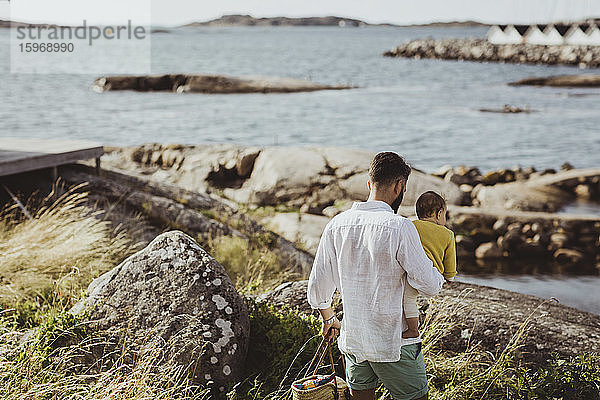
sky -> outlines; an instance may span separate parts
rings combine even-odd
[[[556,21],[577,20],[587,17],[600,17],[600,0],[418,0],[414,1],[400,0],[196,0],[10,0],[0,0],[0,19],[11,19],[16,21],[78,25],[85,19],[92,24],[109,24],[126,22],[130,19],[136,23],[166,26],[175,26],[191,22],[209,20],[225,14],[249,14],[257,17],[270,16],[319,16],[332,15],[355,18],[374,23],[384,23],[407,24],[462,20],[473,20],[490,23],[540,23]]]

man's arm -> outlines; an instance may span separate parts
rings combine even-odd
[[[341,327],[340,322],[335,318],[335,314],[331,306],[332,301],[336,286],[334,277],[336,265],[336,258],[331,256],[334,254],[333,241],[329,230],[328,225],[322,234],[309,279],[307,293],[308,301],[312,308],[319,310],[323,320],[322,336],[326,337],[331,337],[331,328],[335,328],[338,332]],[[333,331],[334,335],[337,332]]]
[[[408,283],[420,293],[426,296],[431,297],[439,293],[444,282],[444,278],[426,255],[421,243],[417,230],[413,223],[409,220],[405,220],[405,223],[400,240],[400,244],[397,255],[397,259],[400,264],[405,270],[407,274]]]
[[[452,231],[448,245],[444,254],[443,262],[444,268],[444,278],[452,282],[457,273],[456,247],[455,240],[455,236]]]

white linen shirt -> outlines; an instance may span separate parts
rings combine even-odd
[[[336,216],[327,225],[321,237],[308,284],[308,301],[313,308],[324,309],[331,306],[333,294],[337,288],[342,298],[344,313],[338,344],[341,351],[355,356],[358,363],[366,360],[374,362],[397,362],[400,358],[402,345],[419,342],[420,338],[403,340],[402,333],[407,327],[403,312],[403,295],[406,282],[425,296],[435,296],[441,289],[444,279],[426,255],[421,244],[417,230],[409,219],[396,215],[387,203],[380,201],[355,202],[351,209]]]

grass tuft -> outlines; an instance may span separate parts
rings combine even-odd
[[[2,210],[0,224],[0,304],[6,307],[30,302],[30,307],[36,303],[51,303],[59,298],[79,297],[79,291],[95,277],[111,268],[132,252],[135,247],[124,231],[114,229],[109,221],[104,221],[99,218],[100,213],[87,207],[87,193],[83,191],[83,184],[66,190],[62,186],[57,184],[36,210],[30,210],[33,219],[24,218],[17,207],[10,207]]]
[[[292,278],[293,274],[286,270],[281,264],[278,256],[263,243],[266,239],[261,237],[254,242],[243,238],[222,236],[209,241],[209,251],[213,256],[224,267],[240,293],[249,294],[263,293]]]

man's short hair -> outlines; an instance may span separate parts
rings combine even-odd
[[[394,184],[399,180],[407,180],[411,171],[411,167],[405,162],[404,158],[394,152],[381,152],[376,154],[370,165],[369,174],[371,183],[375,186],[386,186]]]
[[[433,191],[427,191],[420,196],[417,200],[416,205],[416,213],[419,218],[424,218],[433,216],[437,214],[442,209],[446,208],[446,202],[442,196]]]

